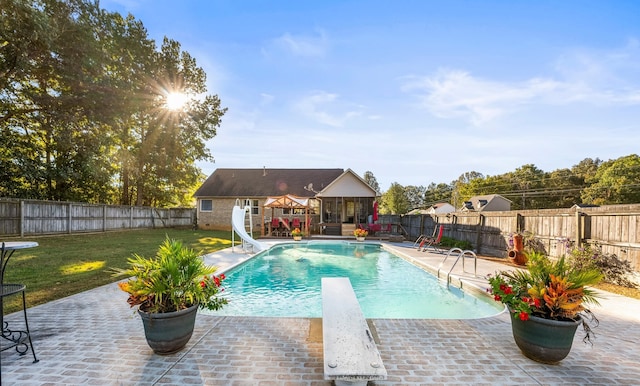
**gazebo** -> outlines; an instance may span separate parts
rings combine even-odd
[[[309,236],[309,227],[307,226],[309,223],[309,198],[296,196],[289,194],[281,196],[273,197],[267,197],[263,206],[262,217],[262,224],[265,224],[265,213],[267,208],[271,208],[271,217],[274,218],[274,208],[293,209],[305,209],[305,229],[304,231],[306,236]],[[262,236],[265,236],[265,227],[262,227]]]

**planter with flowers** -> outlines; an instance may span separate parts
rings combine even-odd
[[[359,228],[354,231],[354,236],[355,236],[357,241],[362,242],[363,242],[368,234],[368,231],[364,229]]]
[[[218,295],[224,289],[220,286],[225,274],[213,276],[217,268],[205,265],[199,252],[183,246],[181,242],[167,238],[160,246],[154,258],[147,258],[136,255],[129,259],[129,268],[125,270],[116,270],[116,275],[127,275],[129,279],[118,284],[121,289],[129,294],[127,301],[131,307],[138,306],[138,313],[142,320],[148,344],[155,353],[164,355],[180,351],[189,341],[193,332],[198,309],[218,310],[227,304],[227,300]]]
[[[593,333],[590,324],[598,322],[594,315],[584,306],[589,303],[598,305],[597,294],[587,287],[597,284],[602,278],[602,274],[595,268],[575,269],[562,257],[556,261],[552,261],[546,256],[540,253],[533,252],[528,254],[527,270],[502,271],[488,277],[491,287],[487,290],[493,295],[495,300],[505,304],[511,316],[512,330],[515,342],[525,356],[536,361],[553,364],[559,362],[569,354],[577,326],[582,325],[585,335],[584,342],[590,342]]]
[[[298,241],[302,240],[303,232],[299,229],[301,228],[296,228],[292,230],[291,234],[294,240],[294,241]]]

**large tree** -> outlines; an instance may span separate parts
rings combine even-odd
[[[189,54],[181,50],[179,43],[166,38],[158,50],[140,21],[101,10],[97,2],[86,0],[0,0],[0,139],[5,146],[0,152],[0,195],[14,197],[165,206],[186,203],[185,197],[202,179],[201,171],[194,166],[195,161],[212,158],[204,143],[214,136],[224,111],[217,96],[206,94],[206,75]],[[172,93],[185,93],[193,98],[183,109],[170,112],[165,108],[167,97]]]
[[[386,192],[382,196],[381,213],[394,214],[403,214],[407,212],[410,208],[408,199],[407,199],[405,190],[403,186],[396,182],[394,182]]]
[[[367,170],[364,174],[364,180],[369,186],[375,190],[377,195],[381,194],[379,183],[378,183],[376,178],[373,173],[374,172],[368,171]]]
[[[451,201],[451,204],[454,204],[452,196],[453,190],[452,184],[448,184],[442,183],[436,184],[432,182],[426,189],[424,195],[424,203],[427,205],[432,205],[438,202],[447,202]]]
[[[602,163],[593,177],[589,179],[591,183],[589,187],[585,188],[582,193],[582,198],[585,203],[598,204],[617,204],[636,203],[640,202],[640,156],[633,154],[628,156],[622,157]]]
[[[412,209],[419,208],[423,207],[425,203],[424,198],[424,194],[427,189],[423,186],[419,186],[409,185],[404,187],[404,195],[407,201],[408,209]]]

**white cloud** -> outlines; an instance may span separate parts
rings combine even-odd
[[[475,77],[465,70],[441,69],[431,76],[414,76],[406,78],[401,90],[415,94],[421,102],[421,106],[439,118],[463,118],[478,126],[523,109],[528,105],[540,105],[555,106],[573,103],[584,103],[596,106],[629,105],[640,104],[640,51],[638,41],[632,40],[622,49],[603,52],[571,51],[560,57],[555,65],[556,77],[534,78],[518,82],[506,82]]]
[[[295,56],[310,57],[324,57],[329,48],[329,42],[326,35],[323,30],[318,30],[316,36],[296,36],[287,32],[273,41],[273,44],[280,49],[285,51]]]
[[[456,70],[439,70],[435,76],[429,77],[415,77],[411,79],[402,87],[406,91],[418,90],[422,105],[436,116],[443,118],[463,117],[469,120],[474,124],[479,125],[499,117],[515,109],[518,105],[526,103],[560,87],[558,83],[549,80],[535,79],[518,84],[513,84],[476,78],[464,71]]]
[[[346,121],[352,118],[362,115],[361,107],[353,110],[343,108],[349,104],[338,101],[339,95],[321,91],[317,91],[308,96],[301,99],[294,105],[294,109],[302,114],[323,124],[335,127],[343,127]]]
[[[261,93],[260,96],[261,97],[260,104],[261,106],[265,106],[271,104],[271,102],[276,98],[272,95],[267,93]]]

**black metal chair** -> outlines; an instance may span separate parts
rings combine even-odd
[[[33,364],[38,362],[33,345],[29,329],[26,308],[26,301],[25,290],[26,286],[23,284],[4,284],[4,276],[7,263],[14,251],[13,249],[6,249],[4,241],[1,246],[0,277],[0,325],[2,329],[1,336],[3,339],[11,343],[7,347],[2,347],[1,352],[9,349],[15,347],[17,352],[21,355],[25,355],[30,347],[34,358]],[[22,294],[22,306],[24,318],[24,330],[14,330],[10,329],[8,323],[4,319],[4,298],[20,293]]]

